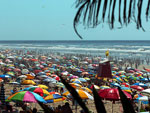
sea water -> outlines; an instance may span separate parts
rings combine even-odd
[[[143,58],[148,57],[150,56],[150,40],[28,40],[24,41],[20,40],[16,40],[14,41],[11,40],[7,41],[0,41],[0,48],[3,49],[16,49],[35,50],[41,50],[44,52],[49,52],[47,51],[54,52],[58,52],[62,54],[66,53],[77,54],[87,54],[101,56],[105,56],[105,51],[109,50],[111,56],[124,57],[139,57]]]

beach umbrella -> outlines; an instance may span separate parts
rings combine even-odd
[[[23,73],[25,75],[29,73],[29,70],[27,69],[22,69],[21,73],[22,71],[22,75]]]
[[[4,106],[5,103],[5,91],[4,84],[1,84],[0,96],[0,100]]]
[[[135,85],[143,87],[147,87],[147,85],[143,83],[135,83],[131,85]]]
[[[125,83],[122,83],[120,84],[126,87],[129,87],[129,84],[124,82]]]
[[[54,103],[58,102],[63,101],[67,98],[65,97],[64,97],[59,94],[51,94],[47,96],[43,99],[45,99],[47,103]]]
[[[87,77],[83,78],[88,81],[91,79]]]
[[[46,73],[44,72],[40,72],[36,75],[46,75]]]
[[[65,87],[63,83],[59,82],[56,83],[57,87]]]
[[[35,77],[34,76],[30,74],[26,74],[28,80],[29,79],[34,79]]]
[[[76,83],[68,83],[74,88],[81,88],[82,86]]]
[[[42,75],[38,76],[38,78],[47,78],[49,76],[45,75]]]
[[[57,80],[56,80],[52,78],[47,78],[43,80],[44,82],[57,83]]]
[[[139,80],[142,81],[147,82],[149,80],[147,78],[143,78]]]
[[[0,75],[0,78],[11,78],[11,76],[7,75]]]
[[[30,90],[29,89],[34,87],[37,88],[40,86],[30,86],[32,87],[27,87],[22,90],[26,91]]]
[[[132,92],[130,88],[126,87],[121,87],[122,90],[127,92],[130,93]]]
[[[111,89],[102,89],[98,92],[100,97],[107,100],[115,101],[120,100],[120,97],[118,89],[114,88],[109,88]],[[131,95],[124,91],[123,90],[124,94],[128,97],[126,98],[132,99]]]
[[[43,89],[47,89],[49,88],[45,85],[39,84],[38,86]]]
[[[1,77],[0,79],[0,83],[2,83],[4,81]]]
[[[92,93],[91,89],[90,89],[86,87],[81,87],[81,89],[87,92],[92,94]]]
[[[71,79],[77,79],[78,77],[79,76],[74,76],[74,75],[69,78]]]
[[[78,89],[76,89],[77,92],[82,99],[89,99],[93,100],[93,96],[92,96],[88,93],[85,91]],[[61,94],[64,96],[70,96],[70,92],[69,91],[67,91]]]
[[[21,72],[21,69],[17,68],[16,68],[12,71],[17,72]]]
[[[100,86],[100,89],[109,89],[111,87],[107,86]]]
[[[27,85],[35,85],[36,83],[32,80],[25,80],[20,84]]]
[[[78,79],[71,79],[70,81],[72,82],[77,81],[82,82]]]
[[[27,78],[27,76],[26,75],[22,75],[17,78]]]
[[[129,87],[138,91],[141,91],[145,89],[140,86],[136,85],[133,85]]]
[[[120,84],[116,83],[111,83],[109,84],[116,87],[120,87]]]
[[[22,92],[18,92],[14,94],[9,97],[8,97],[6,101],[9,101],[7,102],[11,101],[15,101],[16,103],[16,101],[25,102],[37,103],[38,101],[43,103],[47,103],[41,96],[33,92],[27,91],[20,91]]]
[[[18,82],[9,82],[9,84],[17,85],[21,84]]]
[[[29,91],[39,94],[41,96],[45,95],[43,94],[49,95],[49,92],[46,90],[39,87],[31,87],[27,89],[24,89],[24,91]]]
[[[82,82],[87,82],[87,80],[83,78],[77,78]]]
[[[72,83],[82,84],[81,81],[75,80],[77,81],[73,81]]]
[[[140,93],[144,95],[145,96],[146,96],[150,97],[150,89],[146,89],[140,92]]]
[[[11,76],[15,76],[15,73],[12,71],[7,72],[6,74]]]

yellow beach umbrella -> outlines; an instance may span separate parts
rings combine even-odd
[[[83,90],[87,92],[92,94],[92,91],[88,88],[86,87],[82,87],[81,90]]]
[[[80,90],[76,89],[78,90],[76,90],[79,95],[82,99],[89,99],[93,100],[93,96],[92,96],[88,93],[86,91]],[[69,93],[71,92],[67,91],[62,94],[63,96],[67,96],[71,94]]]
[[[32,80],[25,80],[20,84],[27,85],[35,85],[36,83]]]
[[[43,89],[47,89],[49,88],[45,85],[39,84],[38,86]]]
[[[76,83],[70,83],[70,85],[74,88],[81,88],[82,86]]]
[[[90,80],[90,78],[86,77],[83,79]]]

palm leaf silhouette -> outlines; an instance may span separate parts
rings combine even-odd
[[[142,11],[145,15],[145,19],[148,21],[150,9],[150,0],[111,0],[76,0],[75,5],[76,3],[77,12],[74,18],[74,24],[73,22],[74,29],[77,35],[82,39],[82,37],[78,32],[77,27],[79,23],[82,23],[84,26],[93,28],[102,23],[107,22],[110,27],[110,29],[114,29],[114,23],[115,21],[120,23],[122,29],[123,25],[126,25],[126,27],[129,23],[134,22],[136,23],[136,28],[139,29],[141,28],[144,32],[145,31],[142,25],[142,21],[141,17],[142,15]],[[145,6],[147,7],[142,7]],[[107,19],[106,17],[107,15]]]

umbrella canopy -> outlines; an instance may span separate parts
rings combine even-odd
[[[39,94],[40,96],[44,96],[44,94],[49,95],[49,92],[46,90],[39,87],[31,87],[27,89],[24,89],[24,91],[29,91]]]
[[[89,99],[93,100],[93,96],[92,96],[88,93],[86,91],[80,90],[76,90],[79,95],[82,99]],[[67,91],[63,93],[62,94],[62,95],[67,96],[71,95],[70,94],[70,93],[71,92]]]
[[[47,103],[41,96],[33,92],[27,91],[20,91],[22,92],[18,92],[14,94],[9,97],[8,97],[6,101],[17,101],[26,102],[37,103],[37,101],[45,103]]]
[[[114,88],[109,88],[111,89],[102,89],[98,92],[100,97],[106,99],[106,100],[110,100],[115,101],[120,100],[120,97],[118,89]],[[132,99],[131,95],[124,91],[123,90],[124,93],[127,97],[128,98]]]
[[[141,91],[145,89],[137,85],[134,85],[130,87],[133,89],[136,89],[137,91]]]
[[[143,94],[145,96],[150,96],[150,89],[146,89],[142,91],[141,90],[141,94]]]
[[[81,88],[82,86],[76,83],[70,83],[70,85],[74,88]]]
[[[11,76],[7,75],[0,75],[0,78],[11,78]]]
[[[136,83],[132,84],[135,85],[143,87],[147,87],[147,85],[143,83]]]
[[[100,86],[100,89],[109,89],[111,87],[107,86]]]
[[[49,88],[45,85],[39,84],[38,86],[43,89],[47,89]]]
[[[61,98],[62,98],[62,96],[58,94],[50,94],[43,99],[48,100],[56,99]]]
[[[86,87],[82,87],[81,89],[87,92],[92,94],[92,93],[91,89],[90,89]]]
[[[83,78],[77,78],[82,82],[87,82],[87,80]]]
[[[36,83],[32,80],[25,80],[21,83],[24,85],[35,85]]]
[[[23,75],[19,76],[19,78],[27,78],[27,76],[26,75]]]
[[[22,74],[28,74],[29,72],[29,70],[28,69],[24,69],[20,72],[22,72]]]

